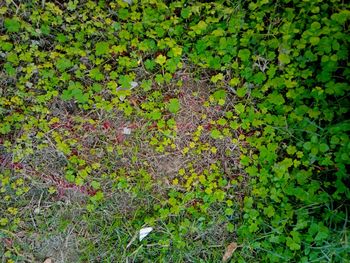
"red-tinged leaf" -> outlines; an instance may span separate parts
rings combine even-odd
[[[106,130],[111,128],[111,123],[109,121],[105,121],[103,124],[103,128],[106,129]]]

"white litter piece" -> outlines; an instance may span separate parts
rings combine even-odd
[[[139,241],[141,241],[154,229],[151,227],[148,227],[140,229],[139,234]]]
[[[131,133],[131,129],[127,127],[124,127],[123,130],[123,134],[128,135],[132,134]]]

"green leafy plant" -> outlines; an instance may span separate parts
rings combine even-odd
[[[167,262],[220,262],[229,244],[238,244],[230,255],[232,262],[284,262],[347,262],[349,255],[348,234],[350,141],[349,106],[349,4],[345,1],[243,1],[232,3],[228,1],[82,1],[72,0],[66,2],[29,1],[2,1],[0,8],[2,34],[0,38],[0,206],[0,254],[5,262],[42,262],[49,257],[65,255],[53,261],[86,262],[104,261]],[[138,231],[148,225],[155,229],[142,241],[137,240]]]
[[[176,114],[180,109],[180,103],[178,99],[170,99],[168,105],[168,110],[172,113]]]

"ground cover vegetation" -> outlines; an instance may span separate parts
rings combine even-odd
[[[120,1],[59,1],[5,0],[0,2],[0,257],[3,262],[43,262],[46,258],[58,262],[222,262],[345,262],[349,260],[349,203],[350,123],[347,117],[349,109],[349,4],[338,0],[232,1],[183,1],[142,0],[131,3]],[[153,227],[153,231],[141,241],[136,236],[142,227]]]

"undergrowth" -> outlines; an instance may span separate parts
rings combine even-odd
[[[348,262],[350,251],[348,241],[349,179],[350,123],[347,117],[349,109],[349,5],[341,1],[183,1],[142,0],[131,3],[120,1],[55,1],[8,0],[0,2],[0,253],[2,262],[41,262],[48,258],[58,262],[220,262],[229,244],[235,244],[235,250],[230,252],[231,262]],[[137,232],[148,225],[154,229],[142,242],[137,239]]]

